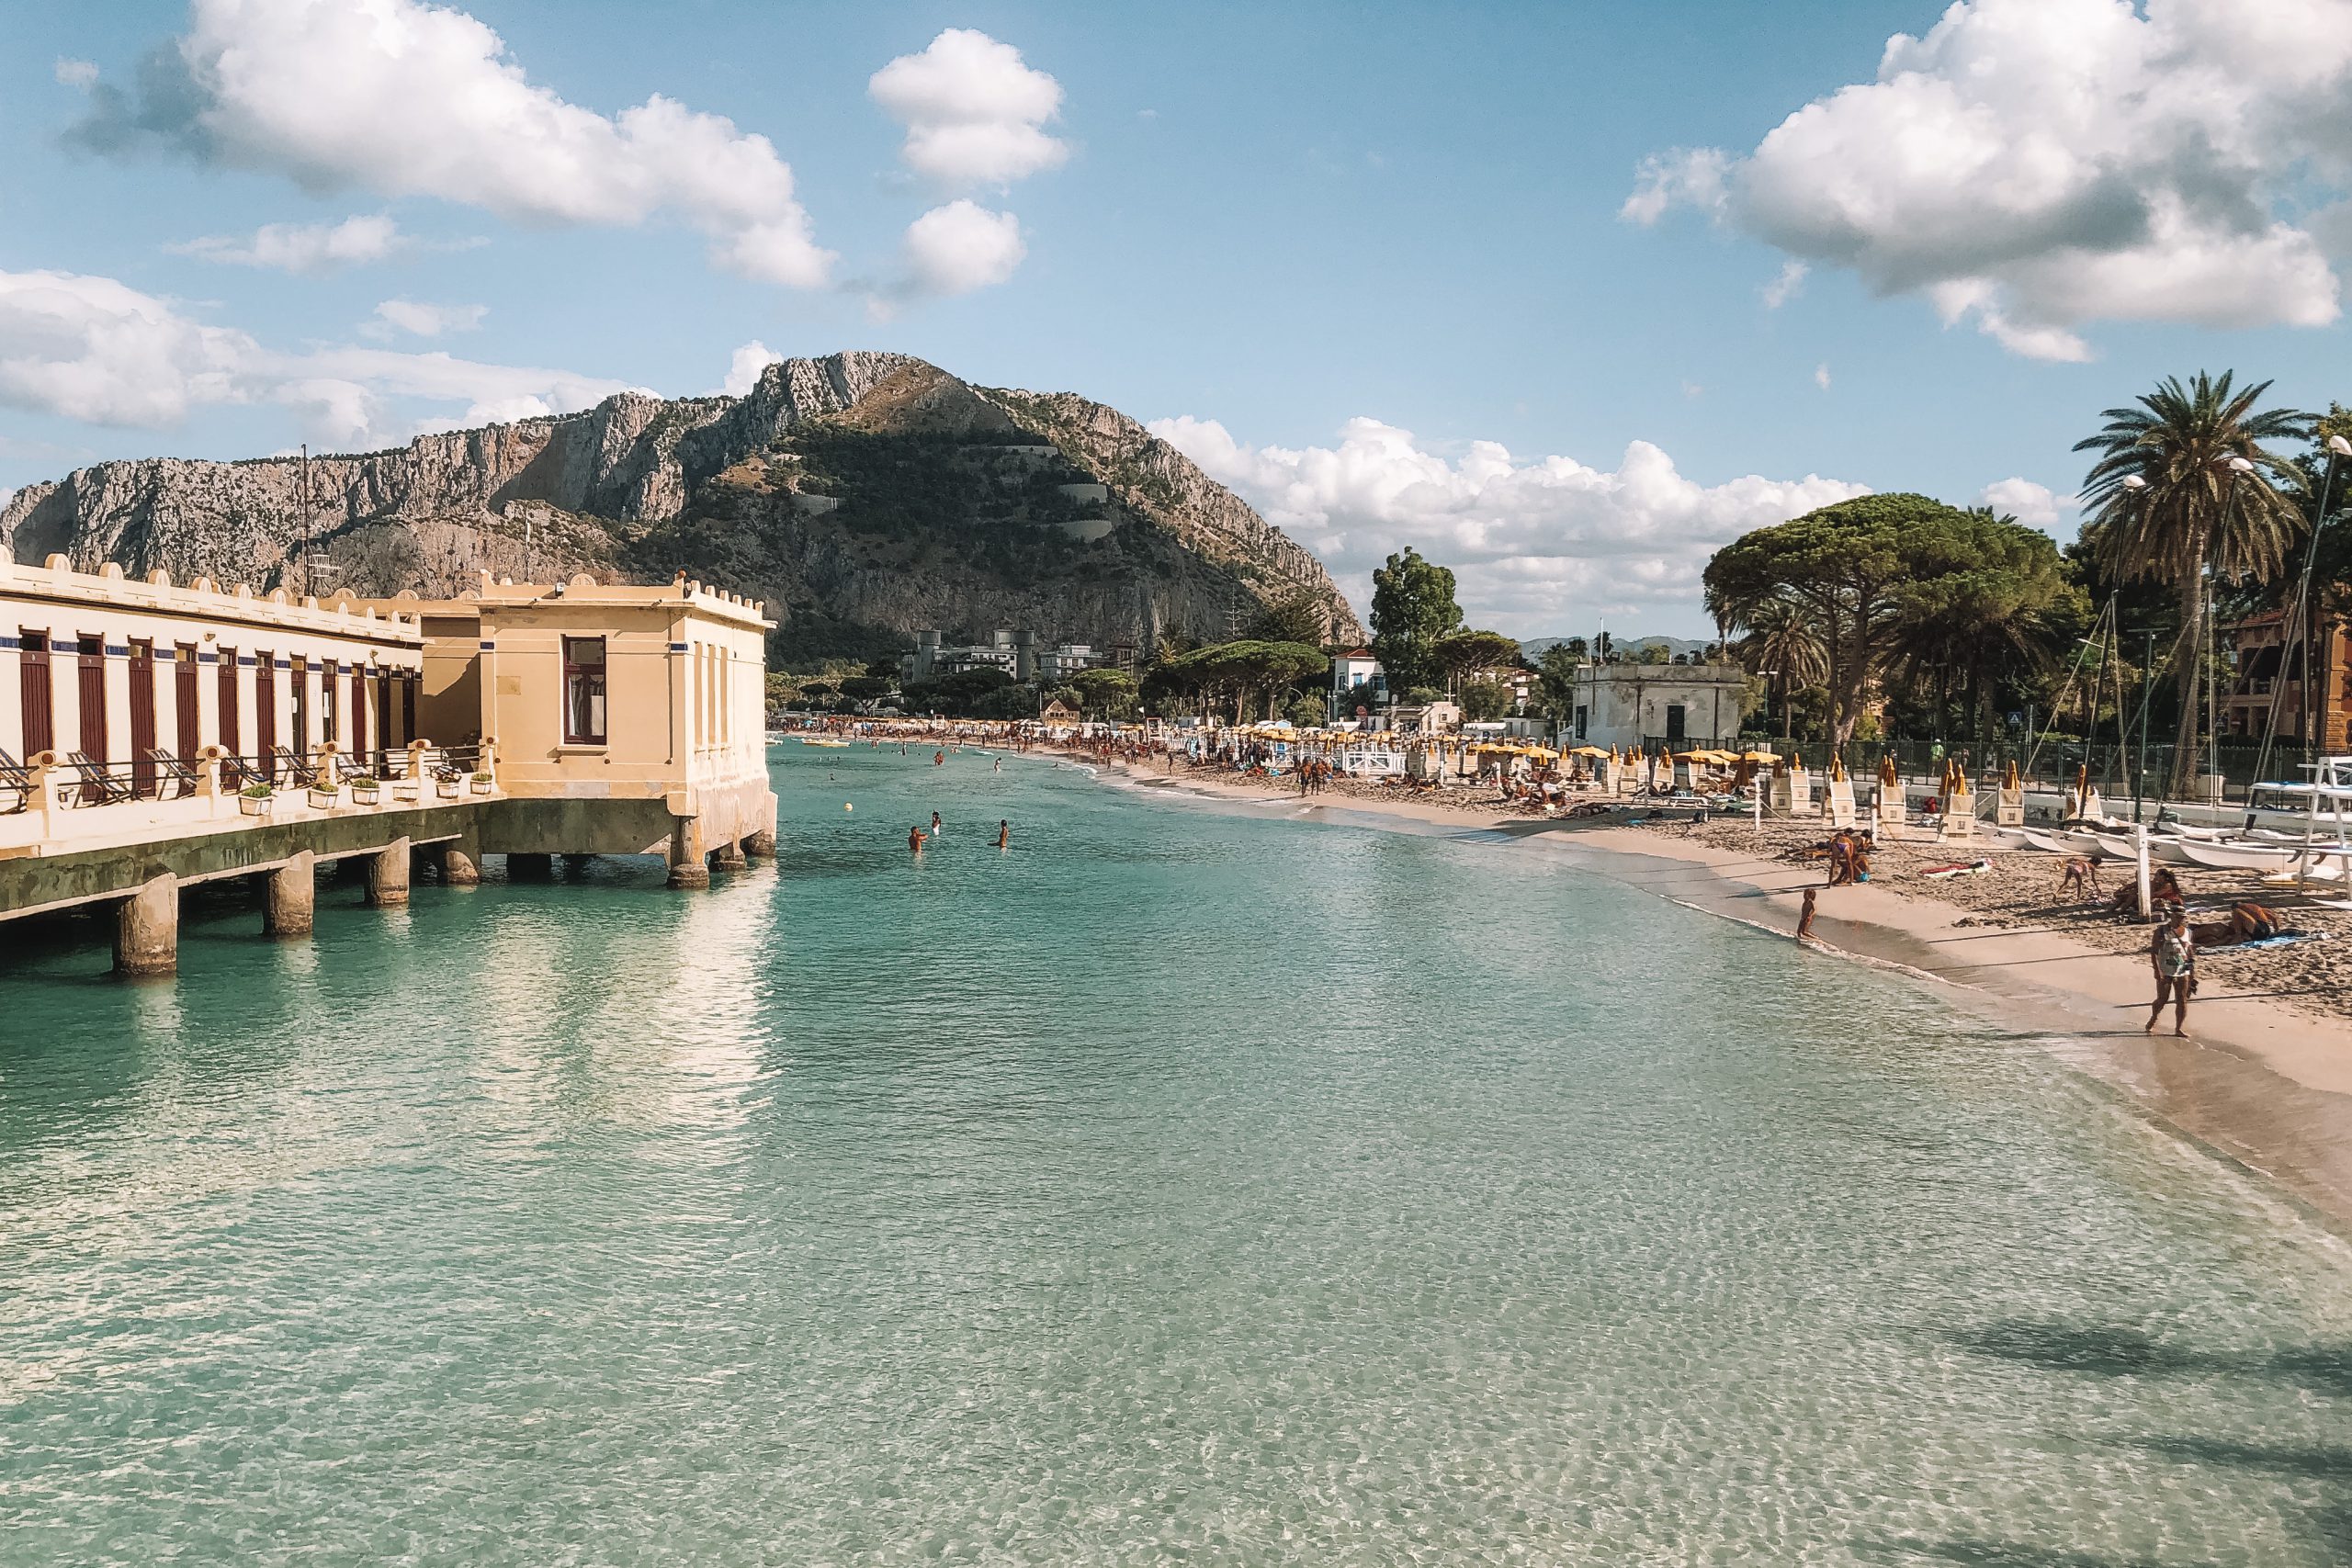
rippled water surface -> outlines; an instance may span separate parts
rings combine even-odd
[[[2022,1038],[1995,1037],[1924,992],[1632,891],[1527,846],[1315,825],[1114,791],[1046,762],[789,748],[778,754],[785,863],[673,896],[652,863],[603,863],[543,886],[422,886],[404,914],[324,887],[315,942],[271,946],[234,895],[192,899],[176,982],[118,986],[98,947],[55,941],[0,957],[0,1562],[16,1563],[1717,1562],[2270,1565],[2352,1562],[2352,1272],[2344,1247],[2254,1184],[2150,1129]],[[904,833],[937,808],[948,834],[915,863]]]

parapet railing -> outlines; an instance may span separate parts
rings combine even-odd
[[[142,820],[160,829],[231,815],[266,816],[283,800],[303,797],[311,807],[326,810],[410,806],[497,793],[495,749],[487,740],[444,747],[421,739],[406,745],[347,753],[333,742],[311,747],[307,755],[285,746],[246,756],[207,745],[191,759],[152,748],[132,758],[98,760],[78,751],[42,750],[23,762],[0,751],[0,838],[11,842],[89,835],[118,820],[127,827]]]

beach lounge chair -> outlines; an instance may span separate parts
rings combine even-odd
[[[292,786],[300,788],[312,787],[321,782],[319,770],[304,761],[296,752],[284,745],[274,748],[273,754],[277,769],[287,774]]]
[[[77,775],[76,795],[77,805],[98,806],[135,799],[135,790],[129,782],[112,777],[103,765],[90,759],[85,753],[76,750],[69,754],[68,762]]]
[[[0,750],[0,814],[11,814],[27,810],[32,796],[32,783],[30,770],[5,750]]]
[[[151,748],[145,753],[146,759],[154,769],[158,782],[158,798],[177,798],[195,795],[198,782],[198,773],[190,763],[159,748]]]

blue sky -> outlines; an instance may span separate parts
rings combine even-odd
[[[1610,624],[1684,634],[1701,626],[1694,572],[1724,538],[1866,487],[1998,500],[2066,537],[2080,435],[2160,375],[2236,367],[2302,407],[2342,396],[2333,265],[2352,99],[2352,4],[2281,0],[2255,26],[2224,0],[1811,3],[1503,6],[775,5],[465,0],[505,51],[478,59],[418,0],[113,0],[102,6],[1,6],[0,311],[0,489],[112,457],[382,445],[432,425],[583,403],[612,386],[715,391],[746,344],[783,355],[868,346],[916,353],[978,383],[1080,391],[1151,423],[1324,556],[1359,601],[1369,564],[1403,542],[1459,568],[1471,616],[1524,636]],[[613,119],[658,95],[700,118],[625,138],[628,170],[532,163],[498,124],[465,132],[463,107],[486,82],[560,116],[592,151]],[[140,61],[161,49],[184,64],[198,135],[91,134],[137,110]],[[298,269],[232,260],[275,224],[282,259],[351,220],[345,263]]]

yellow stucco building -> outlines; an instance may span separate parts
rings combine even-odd
[[[683,578],[660,587],[600,584],[582,574],[559,585],[483,581],[478,590],[454,600],[336,601],[421,622],[424,643],[418,722],[423,732],[460,741],[486,739],[496,756],[501,789],[516,808],[488,815],[481,848],[508,854],[663,852],[681,886],[707,879],[707,854],[725,864],[773,849],[776,804],[765,776],[764,637],[773,626],[759,604]]]

